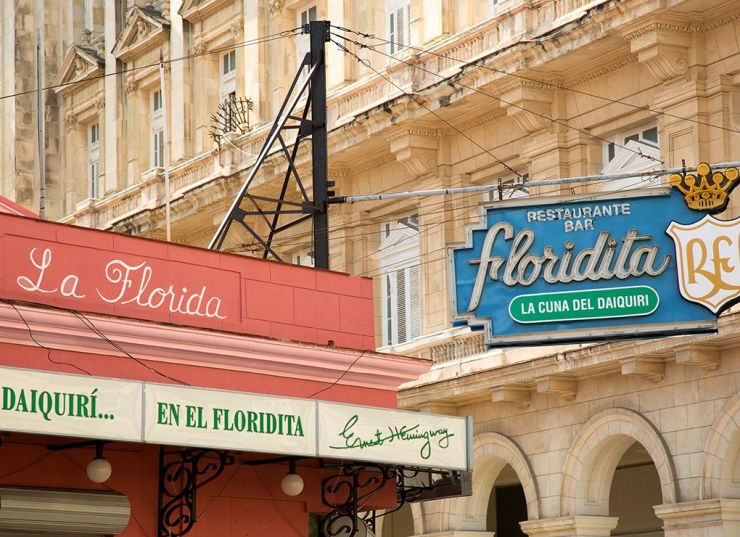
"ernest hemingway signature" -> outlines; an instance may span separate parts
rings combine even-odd
[[[448,432],[447,428],[430,429],[422,430],[419,425],[397,427],[388,425],[386,434],[378,428],[369,439],[360,438],[352,430],[359,420],[358,415],[353,415],[346,423],[339,435],[344,440],[344,445],[336,446],[330,446],[331,449],[363,449],[382,445],[396,441],[404,441],[425,440],[420,449],[420,456],[426,460],[431,456],[433,438],[439,448],[446,449],[449,445],[449,439],[455,435]]]

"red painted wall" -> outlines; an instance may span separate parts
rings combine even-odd
[[[111,478],[103,485],[92,484],[86,477],[85,468],[94,455],[94,448],[78,448],[53,452],[47,450],[46,446],[68,443],[76,440],[57,437],[12,433],[0,447],[0,485],[119,492],[127,496],[131,505],[132,517],[122,537],[157,537],[159,447],[134,444],[114,443],[104,446],[104,456],[110,461],[113,471]],[[258,466],[230,465],[216,479],[199,490],[197,500],[198,521],[187,537],[210,537],[226,535],[233,537],[306,537],[308,533],[308,514],[328,511],[321,499],[321,482],[336,472],[316,468],[316,461],[308,460],[298,462],[297,471],[304,479],[304,491],[293,499],[281,493],[280,482],[289,469],[286,463]],[[366,505],[367,509],[381,509],[395,505],[395,486],[390,482],[386,487],[371,496]]]
[[[315,399],[389,408],[397,408],[396,391],[336,384],[254,373],[197,366],[140,360],[162,374],[157,373],[125,355],[115,356],[59,350],[48,351],[38,346],[17,345],[0,342],[0,366],[60,372],[81,375],[84,371],[96,376],[171,384],[175,384],[172,379],[180,380],[184,384],[201,387],[306,398],[310,398],[318,392]],[[343,372],[337,371],[337,378]]]
[[[320,344],[332,342],[337,346],[365,350],[374,350],[374,321],[371,279],[322,270],[262,260],[101,231],[36,220],[0,213],[0,297],[90,312]]]

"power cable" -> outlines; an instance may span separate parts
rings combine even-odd
[[[333,39],[330,40],[339,48],[352,56],[359,62],[372,70],[381,77],[397,88],[403,95],[409,97],[420,106],[424,108],[430,113],[446,124],[451,128],[467,139],[477,147],[489,155],[497,162],[513,173],[519,178],[523,179],[524,176],[499,158],[490,151],[471,138],[462,130],[444,118],[426,104],[417,99],[417,95],[407,92],[389,78],[385,77],[370,64],[370,62],[353,53],[341,44]],[[331,34],[344,39],[354,43],[354,40],[349,40],[343,36],[336,34]]]
[[[487,58],[482,58],[470,61],[449,56],[426,49],[395,41],[384,39],[372,34],[357,31],[339,26],[332,26],[332,29],[348,32],[364,38],[373,39],[388,45],[392,44],[396,46],[403,47],[416,51],[419,56],[426,54],[464,64],[460,69],[463,70],[467,67],[476,67],[503,75],[543,85],[552,88],[567,91],[589,97],[599,99],[614,104],[618,104],[654,114],[694,123],[700,125],[740,134],[740,130],[681,116],[667,112],[654,110],[649,107],[626,102],[622,100],[611,98],[555,83],[549,82],[519,74],[509,72],[480,63]]]
[[[201,53],[192,53],[179,57],[139,66],[112,72],[104,73],[84,79],[86,81],[94,80],[150,68],[157,67],[162,63],[169,64],[194,58],[210,54],[215,54],[232,50],[238,48],[261,44],[276,40],[294,36],[303,29],[299,27],[277,33],[231,45],[220,47]],[[33,89],[6,95],[0,96],[0,100],[36,93],[36,92],[49,90],[76,84],[81,80],[74,80],[40,88]]]
[[[317,391],[307,397],[309,399],[314,397],[324,392],[329,390],[338,384],[349,372],[357,363],[367,352],[365,349],[360,354],[332,384]]]
[[[366,271],[356,275],[371,277],[381,276],[393,272],[393,270],[385,271],[388,267],[395,265],[403,266],[403,268],[410,267],[417,267],[434,262],[440,261],[444,261],[444,257],[439,258],[430,259],[414,264],[406,265],[404,261],[393,263],[386,265],[380,269]],[[584,194],[581,200],[593,199],[602,196],[607,196],[612,195],[617,192],[622,192],[631,190],[634,188],[627,188],[631,185],[626,185],[626,186],[616,190],[597,193],[592,193]],[[428,251],[424,255],[429,255],[433,253],[447,250],[447,246]],[[570,201],[580,201],[576,198]],[[585,187],[589,185],[581,185]]]
[[[47,361],[56,365],[64,365],[72,367],[87,375],[91,375],[91,373],[74,363],[54,360],[51,356],[52,349],[40,343],[36,338],[30,325],[16,305],[10,302],[4,301],[14,309],[25,325],[32,341],[41,348],[47,351]]]
[[[664,164],[660,159],[643,153],[641,149],[633,149],[626,146],[592,133],[585,129],[569,125],[567,121],[557,119],[515,103],[507,101],[500,97],[471,86],[450,79],[450,78],[379,50],[376,47],[381,45],[370,45],[351,39],[339,34],[332,33],[332,35],[340,38],[349,43],[353,44],[361,49],[367,49],[393,60],[403,63],[410,67],[440,78],[440,82],[445,81],[452,86],[456,85],[496,100],[505,105],[510,106],[544,119],[550,122],[593,138],[631,152],[649,160]],[[333,43],[350,55],[398,88],[401,92],[408,96],[414,95],[404,90],[389,78],[385,77],[365,60],[332,39]],[[424,105],[425,108],[430,109]]]
[[[107,337],[104,333],[97,328],[92,321],[83,314],[77,311],[69,310],[99,337],[108,343],[119,351],[145,368],[162,377],[179,384],[190,386],[190,384],[160,371],[154,367],[150,366],[143,361],[133,356],[121,346]]]

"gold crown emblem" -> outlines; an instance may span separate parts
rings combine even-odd
[[[737,168],[727,168],[724,173],[718,171],[712,172],[711,167],[706,163],[700,163],[697,167],[696,174],[672,174],[669,179],[670,184],[683,193],[687,206],[691,209],[713,213],[722,211],[726,207],[731,190],[737,185],[740,174]]]

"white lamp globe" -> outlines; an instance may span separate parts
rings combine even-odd
[[[110,462],[104,458],[95,458],[87,465],[86,472],[89,479],[94,483],[103,483],[109,479],[112,473],[112,468]]]
[[[304,482],[302,478],[299,474],[295,473],[289,473],[284,476],[281,482],[281,491],[288,496],[297,496],[303,491],[304,487]]]

